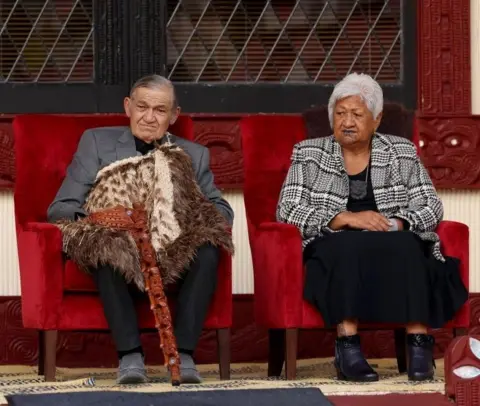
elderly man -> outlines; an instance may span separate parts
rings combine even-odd
[[[169,80],[156,74],[138,80],[124,101],[125,111],[130,120],[130,127],[111,127],[91,129],[84,133],[66,175],[65,179],[48,211],[49,221],[59,224],[64,234],[64,250],[82,269],[87,269],[94,277],[119,356],[118,384],[146,383],[147,377],[135,310],[128,282],[134,282],[142,289],[143,278],[138,277],[138,260],[128,239],[101,228],[94,228],[81,221],[91,213],[121,203],[125,204],[138,201],[146,205],[149,216],[152,244],[156,250],[164,281],[181,280],[174,330],[181,362],[181,380],[185,383],[200,383],[201,380],[192,357],[215,289],[220,246],[234,251],[227,228],[233,224],[233,211],[214,184],[214,178],[209,166],[209,151],[205,147],[170,134],[167,130],[176,120],[180,112],[173,85]]]

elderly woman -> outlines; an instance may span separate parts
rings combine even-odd
[[[336,326],[338,335],[335,347],[335,365],[339,379],[354,381],[376,381],[379,377],[363,356],[357,331],[359,323],[400,323],[407,326],[408,358],[408,378],[416,381],[432,379],[434,365],[433,354],[434,338],[427,333],[427,327],[438,328],[451,319],[467,299],[468,294],[459,276],[457,259],[441,256],[439,237],[434,231],[443,217],[443,206],[428,175],[417,154],[414,144],[405,139],[376,132],[382,118],[383,100],[382,88],[369,75],[351,73],[336,85],[330,98],[328,109],[333,136],[302,141],[294,147],[291,166],[282,189],[277,211],[277,220],[297,226],[303,236],[306,273],[304,296],[321,314],[327,327]]]

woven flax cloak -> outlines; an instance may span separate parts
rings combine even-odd
[[[206,243],[221,247],[233,255],[234,249],[227,222],[214,205],[206,199],[196,181],[190,156],[177,146],[169,143],[157,146],[153,151],[143,156],[133,157],[117,161],[102,169],[98,174],[84,206],[87,213],[94,213],[120,205],[130,209],[136,204],[143,204],[148,216],[151,242],[156,253],[164,284],[172,283],[179,277],[194,257],[197,248]],[[140,266],[140,258],[135,242],[128,232],[80,221],[62,221],[56,224],[61,228],[63,235],[63,251],[85,272],[102,264],[110,265],[123,274],[128,282],[133,282],[143,291],[144,281]]]

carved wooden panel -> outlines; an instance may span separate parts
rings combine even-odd
[[[478,188],[480,184],[480,153],[478,145],[479,129],[478,118],[471,115],[471,74],[470,51],[470,0],[447,1],[443,0],[427,0],[418,2],[418,99],[419,129],[422,147],[421,151],[424,161],[437,188],[459,188],[463,189]]]
[[[471,292],[469,301],[470,305],[470,323],[469,334],[476,335],[480,336],[480,294],[472,293]]]
[[[4,122],[0,121],[0,189],[6,189],[13,188],[14,182],[14,174],[15,170],[14,165],[14,157],[13,134],[10,122]]]
[[[418,128],[422,158],[437,188],[443,189],[454,188],[470,189],[480,187],[480,116],[454,117],[443,116],[427,117],[418,118]]]
[[[0,363],[5,364],[30,364],[36,359],[37,353],[37,334],[33,331],[24,329],[22,325],[21,312],[21,301],[17,298],[0,298]]]
[[[111,337],[107,332],[60,332],[57,347],[57,365],[61,367],[115,367],[119,364]],[[38,357],[37,332],[22,328],[20,297],[0,297],[0,364],[13,364],[36,365]],[[254,325],[253,296],[247,295],[234,295],[232,338],[232,362],[266,362],[268,355],[268,342],[266,330]],[[309,358],[332,357],[334,353],[335,332],[331,330],[301,330],[299,340],[299,358]],[[393,331],[384,331],[361,331],[362,346],[368,358],[395,358]],[[195,355],[199,363],[218,363],[215,331],[204,331]],[[151,365],[160,365],[162,361],[158,335],[154,333],[142,334],[142,341],[146,355],[146,362]],[[452,330],[440,329],[432,331],[436,338],[435,357],[442,357],[453,338]],[[480,330],[480,294],[471,294],[470,301],[471,309],[470,334],[478,334]]]
[[[243,184],[243,159],[241,147],[241,141],[238,117],[194,117],[194,125],[195,141],[209,148],[211,156],[210,159],[212,172],[214,173],[216,183],[218,187],[226,189],[240,189]]]
[[[418,108],[422,114],[447,114],[468,115],[471,111],[471,76],[470,53],[470,0],[456,0],[452,1],[438,0],[423,0],[417,2],[418,9],[418,70],[419,74],[418,93]]]

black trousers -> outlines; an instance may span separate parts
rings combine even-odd
[[[191,351],[195,349],[202,330],[212,296],[215,290],[217,281],[217,271],[220,253],[218,248],[207,244],[199,247],[195,258],[185,272],[183,279],[179,281],[179,293],[177,299],[176,313],[174,321],[174,330],[178,348]],[[122,275],[109,266],[104,266],[92,272],[98,289],[103,306],[105,315],[118,351],[128,351],[141,346],[140,336],[132,293],[132,287],[128,285]]]

